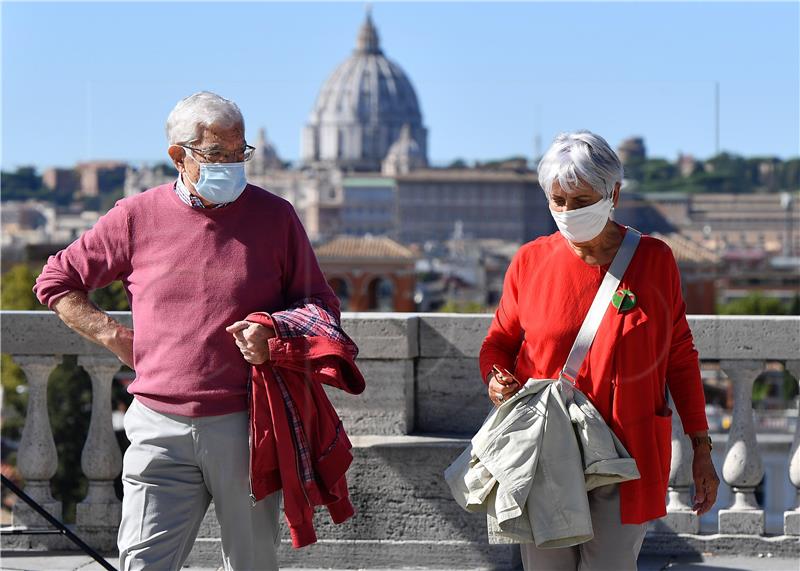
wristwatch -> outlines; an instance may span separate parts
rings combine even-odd
[[[711,437],[706,435],[707,436],[695,436],[690,438],[692,445],[694,451],[698,446],[703,444],[707,444],[709,448],[709,451],[713,450],[712,440]]]

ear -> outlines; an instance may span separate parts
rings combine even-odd
[[[619,181],[615,186],[612,197],[613,201],[613,205],[616,209],[616,207],[619,201],[620,196],[621,184]]]
[[[172,161],[179,173],[183,173],[185,169],[184,164],[184,159],[186,155],[186,152],[184,148],[178,145],[171,145],[168,149],[168,153]]]

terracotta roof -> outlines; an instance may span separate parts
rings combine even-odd
[[[366,236],[362,237],[352,236],[339,236],[316,248],[315,252],[318,258],[345,258],[416,259],[414,252],[405,246],[387,237],[379,236]]]
[[[655,232],[650,235],[663,241],[669,245],[672,250],[676,260],[679,264],[683,263],[704,264],[712,265],[720,263],[720,256],[705,247],[699,243],[678,232],[663,234]]]

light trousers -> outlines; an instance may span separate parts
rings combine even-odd
[[[277,549],[280,542],[279,527],[280,492],[274,493],[253,505],[250,501],[248,423],[248,412],[196,418],[156,412],[135,399],[123,420],[127,436],[131,443],[124,456],[122,518],[118,538],[121,571],[166,571],[179,570],[191,551],[200,526],[212,498],[220,527],[223,562],[226,571],[278,570]]]
[[[636,571],[638,555],[644,539],[648,524],[622,524],[620,519],[619,484],[599,486],[588,493],[594,538],[589,541],[575,546],[562,548],[540,549],[532,543],[520,544],[522,562],[525,571]]]

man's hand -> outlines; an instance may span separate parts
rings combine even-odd
[[[257,366],[269,360],[269,352],[268,339],[276,337],[274,329],[260,324],[244,320],[245,321],[238,321],[226,327],[226,331],[233,335],[236,343],[246,361]]]
[[[709,511],[716,501],[719,484],[719,479],[716,473],[711,457],[711,453],[707,445],[701,444],[694,451],[692,470],[695,487],[695,494],[692,508],[699,516]]]
[[[115,331],[113,335],[105,343],[106,347],[110,350],[126,365],[134,370],[133,348],[134,330],[120,325]]]
[[[108,349],[118,357],[121,362],[133,369],[134,362],[133,355],[133,348],[134,330],[122,325],[96,306],[89,298],[86,292],[79,290],[74,290],[56,300],[52,308],[58,317],[69,327],[85,338]]]

